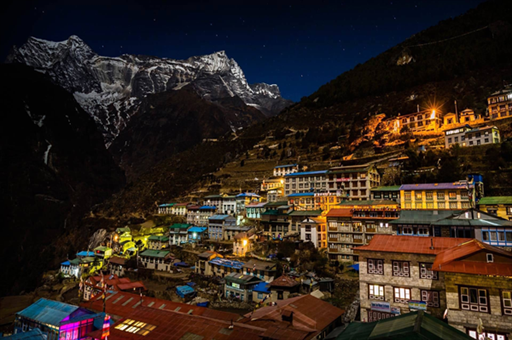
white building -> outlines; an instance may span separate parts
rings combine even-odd
[[[494,144],[500,143],[500,138],[499,129],[495,126],[486,126],[484,127],[476,128],[472,129],[468,127],[461,128],[449,130],[445,132],[445,148],[449,148],[458,143],[461,147],[468,147],[481,145]]]
[[[312,242],[316,248],[326,248],[327,246],[326,224],[325,219],[308,217],[300,223],[300,239],[304,242]]]
[[[287,165],[283,165],[277,166],[273,169],[273,176],[278,177],[285,176],[285,175],[298,172],[299,168],[299,165],[297,164],[291,164]]]

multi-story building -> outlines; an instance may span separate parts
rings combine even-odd
[[[158,214],[171,214],[171,210],[174,204],[175,203],[167,203],[163,204],[160,204],[158,207]]]
[[[342,202],[344,198],[336,193],[328,192],[315,192],[314,195],[314,209],[319,210],[328,211],[332,208],[337,206],[338,205]]]
[[[327,246],[329,259],[331,263],[336,261],[343,262],[356,262],[359,260],[358,255],[353,253],[354,247],[366,244],[377,234],[393,234],[390,222],[398,218],[400,214],[400,210],[397,203],[393,201],[379,200],[381,201],[350,201],[342,204],[339,208],[331,209],[327,214]]]
[[[243,265],[243,274],[248,275],[256,276],[266,282],[270,282],[274,279],[277,272],[277,266],[276,262],[272,262],[262,261],[254,259],[251,259]]]
[[[475,121],[479,118],[478,117],[474,111],[468,108],[466,108],[466,109],[460,112],[459,115],[459,121],[462,125],[464,123],[467,124]]]
[[[284,177],[279,177],[275,178],[263,179],[261,186],[261,191],[267,194],[267,202],[272,202],[276,201],[284,196]]]
[[[437,132],[439,129],[442,123],[441,113],[437,110],[426,110],[404,115],[397,117],[399,123],[400,131],[405,128],[412,132]]]
[[[314,193],[312,192],[307,192],[303,193],[294,193],[287,196],[288,201],[288,205],[292,206],[295,210],[313,210],[315,206],[315,200]]]
[[[157,270],[162,271],[170,271],[172,268],[173,257],[171,253],[167,250],[153,250],[149,249],[139,254],[138,258],[140,262],[144,267],[144,268]]]
[[[259,202],[257,203],[251,203],[245,206],[246,216],[246,218],[253,220],[257,220],[261,219],[261,214],[266,211],[265,205],[268,203],[264,202]]]
[[[285,184],[284,192],[285,196],[296,193],[302,193],[318,191],[325,191],[327,188],[327,170],[323,170],[319,171],[299,172],[285,175]]]
[[[394,186],[381,186],[373,188],[370,191],[370,199],[373,200],[391,200],[400,203],[400,185],[396,185]]]
[[[253,295],[253,288],[262,281],[262,280],[257,277],[253,276],[236,273],[230,273],[224,277],[225,282],[224,287],[224,294],[226,298],[230,298],[235,299],[246,302],[251,302]]]
[[[187,206],[191,204],[189,203],[175,203],[171,208],[171,214],[173,214],[179,216],[186,216],[187,212]]]
[[[299,170],[299,165],[297,164],[291,164],[287,165],[282,165],[274,167],[273,172],[273,176],[276,177],[281,177],[289,174],[298,172]]]
[[[160,236],[155,235],[151,235],[148,239],[148,249],[159,250],[167,248],[168,248],[169,244],[169,237],[164,235]]]
[[[213,275],[212,269],[209,263],[209,261],[213,260],[215,258],[222,258],[222,255],[219,254],[213,251],[206,251],[198,255],[198,259],[195,264],[195,273],[201,274],[204,275],[209,276]]]
[[[360,302],[360,308],[361,320],[371,322],[418,310],[427,310],[431,315],[441,318],[447,306],[446,299],[443,273],[433,272],[433,264],[438,253],[469,240],[470,239],[444,238],[417,238],[405,236],[387,235],[375,235],[369,244],[355,249],[359,256]]]
[[[338,196],[342,197],[347,200],[366,200],[370,198],[370,191],[371,189],[380,185],[380,175],[374,164],[363,164],[362,165],[358,165],[335,167],[331,168],[327,173],[327,178],[328,184],[327,191]]]
[[[188,206],[187,207],[187,223],[193,225],[198,225],[199,223],[199,209],[202,207],[199,205],[190,205]]]
[[[200,242],[205,239],[208,238],[208,228],[206,227],[201,227],[193,226],[188,229],[188,243],[193,243]]]
[[[482,197],[477,203],[478,209],[505,219],[512,220],[512,196],[491,196],[487,197]]]
[[[286,236],[291,233],[290,227],[289,214],[292,210],[287,204],[287,202],[279,202],[284,204],[276,207],[272,206],[276,203],[272,203],[271,205],[267,204],[267,211],[261,214],[261,219],[260,224],[263,230],[263,236],[270,240],[282,240]],[[292,232],[296,233],[297,231]]]
[[[394,220],[389,223],[392,228],[392,233],[401,236],[411,236],[434,237],[450,237],[450,228],[441,226],[442,225],[435,226],[432,224],[451,216],[455,213],[459,213],[462,211],[438,210],[401,210],[399,219]]]
[[[208,226],[209,218],[215,215],[217,209],[216,206],[212,206],[204,205],[199,208],[199,212],[198,217],[199,217],[198,221],[195,225],[202,226]]]
[[[222,194],[217,195],[210,195],[204,197],[204,205],[211,206],[215,206],[217,209],[216,213],[220,214],[224,214],[233,215],[237,213],[236,196],[234,195]]]
[[[208,232],[210,240],[220,241],[224,239],[224,233],[226,227],[232,227],[236,226],[236,218],[228,215],[214,215],[209,218],[208,223]]]
[[[401,210],[455,210],[468,209],[474,205],[475,189],[474,185],[465,181],[457,181],[459,182],[447,183],[408,184],[401,185],[400,190]]]
[[[300,226],[301,224],[305,219],[312,218],[322,217],[322,210],[294,210],[296,211],[291,211],[288,216],[289,224],[290,222],[290,233],[299,233],[300,231]]]
[[[475,339],[489,339],[504,340],[512,338],[512,253],[483,243],[476,240],[467,242],[454,246],[438,254],[431,269],[439,275],[443,275],[446,289],[446,316],[449,324],[468,334]],[[479,329],[482,333],[478,334]]]
[[[224,229],[223,234],[223,238],[222,240],[226,241],[230,241],[234,240],[236,236],[242,233],[246,233],[252,228],[248,226],[239,226],[235,225],[233,226],[225,226]]]
[[[326,217],[306,217],[300,224],[300,239],[305,242],[312,242],[316,248],[327,248]]]
[[[512,89],[506,89],[494,93],[489,96],[487,100],[488,102],[488,112],[490,120],[497,120],[505,118],[512,117]]]
[[[206,264],[211,268],[208,268],[204,271],[212,273],[211,275],[223,277],[231,273],[242,273],[242,267],[244,263],[239,261],[221,258],[222,257],[217,257],[211,260]]]
[[[171,245],[180,245],[188,242],[188,231],[191,227],[191,224],[176,223],[170,226],[169,227],[169,237],[168,237],[170,246]]]
[[[499,129],[495,126],[487,126],[476,128],[472,128],[468,125],[461,127],[445,131],[445,148],[449,148],[457,144],[462,147],[467,147],[491,144],[496,144],[500,143],[500,136]]]

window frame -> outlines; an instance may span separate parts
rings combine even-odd
[[[401,277],[406,277],[410,278],[411,276],[411,272],[410,263],[409,261],[405,261],[393,260],[392,263],[392,276]],[[400,275],[399,273],[405,273],[404,268],[407,267],[407,274]],[[395,270],[396,266],[398,266],[400,270]]]
[[[401,287],[393,287],[393,301],[397,303],[403,303],[407,304],[411,299],[411,288]],[[397,298],[397,294],[398,292],[398,296]],[[404,297],[401,296],[403,295]]]
[[[427,269],[430,268],[432,269],[433,263],[423,262],[419,262],[419,277],[420,279],[439,280],[439,274],[437,271],[429,270]],[[423,271],[427,272],[429,271],[432,273],[431,277],[427,277],[429,276],[428,273],[422,276],[423,272],[422,274]]]

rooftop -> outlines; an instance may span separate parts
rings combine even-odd
[[[327,172],[327,170],[320,170],[322,171],[317,171],[299,172],[293,173],[285,175],[285,177],[303,176],[319,175],[326,174]]]
[[[201,210],[216,210],[216,207],[214,206],[209,206],[206,205],[202,206],[198,209]]]
[[[357,322],[350,323],[336,338],[327,337],[331,339],[342,340],[373,340],[396,339],[411,340],[415,339],[434,340],[459,340],[472,339],[470,336],[462,332],[442,321],[422,311],[417,311],[369,323]]]
[[[235,196],[238,198],[241,197],[254,197],[258,198],[262,196],[259,195],[254,193],[248,192],[244,193],[241,193]]]
[[[349,201],[345,200],[338,204],[338,205],[345,206],[365,206],[386,205],[393,205],[397,206],[398,204],[397,202],[390,200],[369,200],[353,201]]]
[[[79,307],[61,302],[42,298],[37,301],[31,305],[16,314],[35,321],[39,323],[48,324],[54,326],[59,327],[61,321],[79,309]]]
[[[307,192],[303,193],[293,193],[286,196],[288,197],[313,197],[314,195],[314,193],[312,192]]]
[[[435,222],[449,217],[463,211],[443,210],[402,210],[400,213],[400,218],[397,219],[390,222],[392,224],[430,224]]]
[[[472,239],[461,238],[441,237],[425,237],[409,236],[387,235],[374,235],[369,244],[367,245],[354,248],[354,250],[359,251],[389,252],[396,253],[425,254],[430,254],[434,255],[459,244],[468,241]]]
[[[280,165],[275,167],[275,169],[279,168],[294,167],[298,166],[298,164],[290,164],[286,165]]]
[[[399,191],[400,189],[400,185],[396,185],[394,186],[381,186],[372,188],[371,191]]]
[[[433,265],[433,270],[437,271],[448,272],[482,275],[512,276],[512,261],[506,262],[495,262],[485,263],[482,261],[476,261],[469,259],[470,256],[481,252],[497,254],[512,259],[512,253],[496,247],[491,246],[474,239],[468,241],[450,248],[438,254]]]
[[[467,189],[468,183],[465,181],[457,181],[459,182],[445,183],[434,183],[412,184],[405,184],[400,187],[400,190],[448,190]],[[469,184],[469,187],[473,187],[473,184]]]
[[[231,216],[229,215],[222,215],[218,214],[220,215],[214,215],[209,217],[209,220],[224,220]]]
[[[297,210],[292,212],[288,215],[293,216],[319,216],[321,215],[323,211],[321,210]]]
[[[277,201],[275,202],[267,202],[265,205],[265,207],[278,207],[283,205],[287,205],[289,203],[286,201]]]
[[[255,276],[242,274],[240,273],[231,273],[227,275],[223,278],[227,281],[244,284],[251,283],[259,282],[262,281],[262,280]]]
[[[479,200],[477,204],[480,205],[492,205],[507,204],[511,204],[512,206],[512,196],[491,196],[487,197],[484,197]]]
[[[121,265],[125,265],[128,260],[129,259],[117,256],[113,256],[109,258],[109,263],[111,263]]]
[[[260,293],[264,293],[266,294],[270,293],[270,291],[267,286],[268,286],[268,283],[266,282],[259,282],[255,287],[254,286],[252,290]]]
[[[172,225],[168,227],[171,229],[186,229],[190,227],[191,225],[192,224],[180,223],[175,223]]]
[[[192,232],[201,233],[207,230],[207,227],[202,227],[194,226],[190,228],[189,227],[188,232]]]
[[[210,264],[212,264],[230,268],[241,269],[244,263],[239,261],[226,259],[218,257],[215,258],[209,261]]]
[[[169,256],[170,252],[166,250],[154,250],[148,249],[141,253],[140,252],[140,256],[154,257],[157,258],[165,258],[168,254]]]
[[[299,283],[290,277],[284,274],[283,275],[273,280],[269,285],[271,287],[294,287],[298,285]]]
[[[326,216],[329,217],[352,217],[352,209],[348,208],[333,208],[328,212]]]
[[[265,271],[272,270],[276,270],[276,263],[274,262],[263,261],[254,259],[251,259],[243,265],[243,268],[261,270]]]
[[[169,237],[165,236],[162,236],[152,235],[147,239],[151,241],[167,242],[169,241]]]

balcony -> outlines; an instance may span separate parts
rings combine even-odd
[[[328,227],[328,231],[333,232],[337,232],[338,230],[338,228],[336,227]]]
[[[353,243],[360,244],[364,243],[363,242],[363,240],[361,239],[355,239],[354,238]]]
[[[377,229],[375,228],[368,228],[367,226],[366,231],[366,232],[373,233],[377,232]]]

